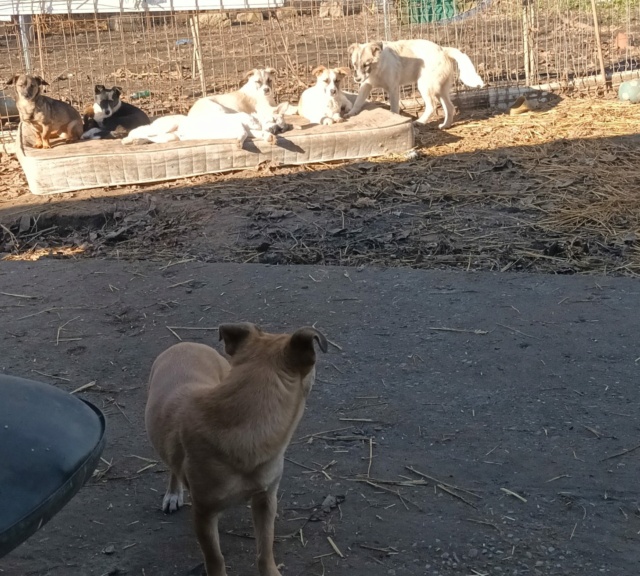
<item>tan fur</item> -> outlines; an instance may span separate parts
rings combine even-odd
[[[484,85],[468,56],[454,48],[440,46],[430,41],[417,39],[392,42],[372,42],[365,44],[354,44],[349,47],[349,54],[354,71],[354,78],[361,86],[357,97],[349,116],[359,113],[373,88],[381,88],[387,91],[389,95],[390,108],[393,113],[399,113],[400,103],[400,89],[403,85],[416,84],[424,100],[425,110],[416,122],[425,124],[432,114],[438,101],[442,104],[445,117],[439,128],[448,128],[453,121],[455,110],[450,95],[454,77],[454,62],[458,65],[461,81],[471,87],[480,87]]]
[[[46,96],[41,93],[41,86],[48,85],[42,78],[23,74],[14,76],[7,84],[15,84],[17,97],[16,102],[21,121],[33,127],[36,138],[34,148],[51,148],[50,140],[54,138],[63,137],[69,142],[77,140],[83,135],[83,123],[80,114],[69,104]]]
[[[217,525],[220,513],[230,505],[250,500],[256,536],[259,572],[261,576],[280,576],[273,555],[274,522],[277,508],[277,491],[283,468],[284,453],[303,413],[307,396],[315,378],[315,340],[326,353],[327,343],[325,337],[313,328],[303,328],[292,334],[267,334],[252,324],[220,325],[220,337],[224,342],[229,361],[211,347],[194,343],[179,343],[161,353],[152,366],[145,418],[148,435],[154,447],[171,471],[168,488],[163,501],[163,508],[167,513],[177,510],[183,503],[183,487],[188,488],[191,496],[195,531],[203,553],[208,576],[226,576],[224,560],[220,549]]]
[[[298,109],[299,114],[315,124],[329,125],[344,121],[344,115],[351,110],[352,103],[341,90],[341,83],[350,72],[347,68],[337,68],[329,69],[321,65],[314,69],[312,73],[316,78],[316,84],[303,92],[300,98]]]

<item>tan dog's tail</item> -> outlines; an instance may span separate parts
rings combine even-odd
[[[444,47],[443,49],[446,55],[456,61],[459,68],[460,76],[460,80],[466,85],[470,87],[483,87],[484,83],[478,74],[470,58],[458,49],[451,47]]]

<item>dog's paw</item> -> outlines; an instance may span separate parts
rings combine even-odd
[[[163,512],[170,514],[177,511],[184,503],[183,491],[182,490],[177,493],[167,492],[163,498],[162,507]]]
[[[334,122],[334,120],[330,118],[326,117],[322,119],[321,124],[324,125],[332,125]]]
[[[273,145],[277,142],[277,138],[273,133],[265,132],[264,131],[262,139],[266,142]]]

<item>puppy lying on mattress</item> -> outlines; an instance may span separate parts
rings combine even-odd
[[[243,146],[244,142],[248,136],[273,144],[276,142],[276,133],[284,131],[288,128],[282,112],[287,108],[288,104],[284,103],[274,108],[268,117],[263,114],[259,120],[258,115],[232,111],[213,101],[206,101],[207,114],[200,113],[196,116],[174,115],[159,118],[147,126],[142,126],[133,130],[122,141],[124,145],[150,143],[164,143],[173,141],[200,140],[234,140],[240,150]]]

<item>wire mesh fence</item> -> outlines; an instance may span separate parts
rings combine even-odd
[[[283,6],[266,10],[164,12],[64,14],[35,14],[0,22],[0,81],[29,69],[49,82],[48,94],[67,100],[81,109],[92,102],[94,84],[121,86],[127,99],[137,101],[151,115],[186,111],[194,100],[202,94],[237,89],[244,73],[254,67],[268,65],[278,69],[279,100],[295,102],[303,89],[312,83],[311,70],[319,64],[330,66],[348,65],[347,46],[356,41],[426,38],[443,45],[455,46],[469,55],[487,84],[493,88],[547,84],[560,90],[569,83],[588,92],[602,90],[613,73],[637,74],[640,69],[640,0],[324,0],[293,0]],[[5,120],[11,115],[6,103],[0,90],[0,115]],[[6,12],[6,0],[0,0],[0,13]],[[14,96],[11,90],[4,90],[5,98]]]

